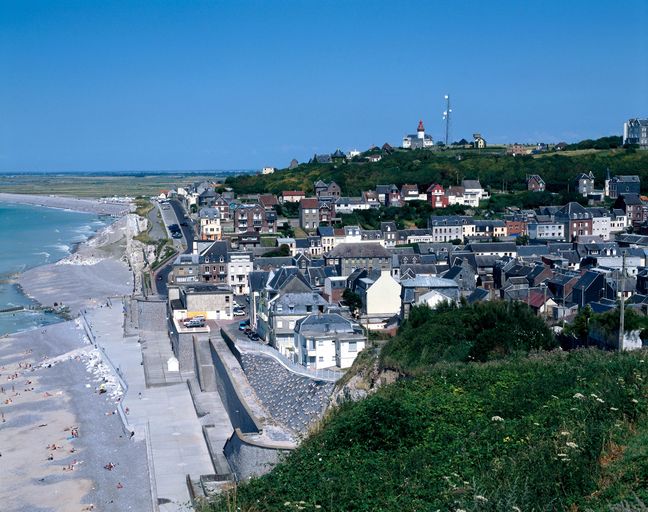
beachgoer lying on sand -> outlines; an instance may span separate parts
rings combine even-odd
[[[110,462],[105,465],[104,464],[104,468],[108,470],[111,470],[116,466],[112,463]]]

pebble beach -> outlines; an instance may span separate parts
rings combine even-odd
[[[19,276],[18,281],[24,292],[44,306],[51,306],[55,303],[68,306],[71,320],[0,337],[0,501],[2,511],[145,511],[152,508],[145,440],[131,436],[118,412],[123,390],[110,365],[104,362],[99,351],[88,339],[78,312],[113,307],[109,298],[131,295],[134,286],[128,253],[128,235],[138,230],[132,215],[126,215],[80,246],[74,254],[59,262],[34,268]],[[49,206],[72,208],[58,203]],[[89,207],[90,201],[84,200],[84,207]]]

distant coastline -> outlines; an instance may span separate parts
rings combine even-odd
[[[117,202],[119,201],[111,202],[88,199],[82,199],[70,197],[7,193],[0,192],[0,202],[55,208],[100,215],[122,216],[130,211],[130,203],[125,201]]]

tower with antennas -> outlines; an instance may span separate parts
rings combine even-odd
[[[452,111],[450,107],[450,97],[447,93],[444,97],[446,101],[446,109],[443,113],[443,118],[445,121],[445,145],[447,148],[449,141],[449,137],[450,119]]]

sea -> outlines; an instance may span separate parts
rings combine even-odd
[[[60,317],[53,313],[32,309],[38,305],[22,293],[15,281],[18,274],[36,266],[55,262],[71,254],[77,244],[86,240],[103,227],[110,223],[112,219],[82,212],[36,206],[0,202],[0,310],[20,306],[27,308],[21,311],[0,312],[0,335],[26,330],[61,321]]]

